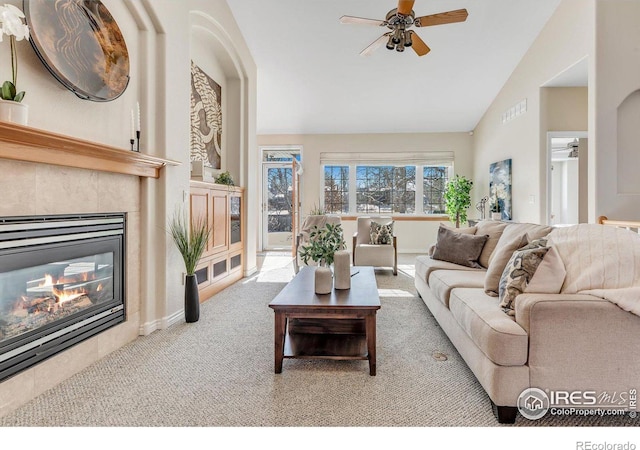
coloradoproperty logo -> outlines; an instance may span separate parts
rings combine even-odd
[[[593,415],[604,416],[628,414],[630,418],[635,418],[637,414],[637,389],[631,389],[629,391],[613,392],[580,391],[543,390],[536,388],[527,388],[518,396],[517,407],[523,417],[532,420],[540,419],[549,412],[553,415],[579,415],[584,416]]]

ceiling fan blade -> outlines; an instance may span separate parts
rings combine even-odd
[[[385,33],[363,50],[359,54],[363,56],[368,56],[381,46],[385,41],[387,41],[391,33]]]
[[[446,24],[461,22],[463,22],[468,18],[468,13],[466,9],[461,9],[435,14],[415,18],[415,27],[422,27]]]
[[[412,44],[411,46],[418,56],[423,56],[430,52],[430,49],[424,41],[419,37],[417,33],[411,31]]]
[[[380,26],[385,26],[387,21],[382,20],[363,18],[351,16],[342,16],[339,21],[343,24],[371,25]]]
[[[407,15],[411,14],[415,1],[416,0],[398,0],[398,4],[397,11],[398,14]]]

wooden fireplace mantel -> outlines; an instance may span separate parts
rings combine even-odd
[[[160,158],[142,153],[121,149],[103,144],[80,139],[26,126],[0,121],[0,158],[12,160],[41,163],[146,177],[159,178],[161,169],[167,165],[178,166],[179,162]]]

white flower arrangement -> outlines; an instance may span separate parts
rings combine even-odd
[[[504,201],[507,197],[507,192],[506,187],[504,183],[496,183],[491,186],[490,193],[490,210],[493,212],[500,212],[501,210],[500,200]]]
[[[26,15],[18,8],[10,4],[6,4],[0,7],[0,42],[3,42],[3,34],[9,36],[11,53],[12,81],[5,81],[2,86],[1,93],[2,100],[9,100],[18,102],[22,101],[25,95],[25,91],[17,92],[16,86],[17,82],[18,62],[16,48],[16,41],[28,39],[29,35],[29,29],[27,25],[22,22]]]

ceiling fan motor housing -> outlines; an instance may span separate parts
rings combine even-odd
[[[409,15],[400,14],[396,8],[395,8],[388,12],[385,21],[387,27],[392,30],[386,46],[389,50],[395,50],[402,53],[406,47],[410,47],[412,44],[412,31],[407,31],[408,28],[414,25],[415,14],[412,10]]]

